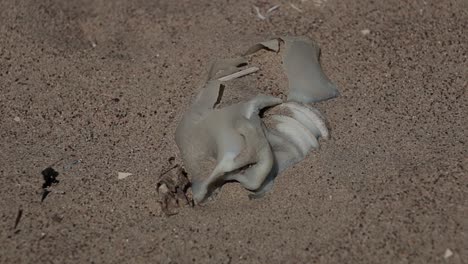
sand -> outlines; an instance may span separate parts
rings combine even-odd
[[[468,259],[468,53],[468,4],[465,0],[425,1],[371,1],[233,1],[189,0],[169,1],[113,1],[5,0],[0,2],[0,209],[0,263],[407,263],[467,263]],[[168,217],[161,212],[156,191],[159,174],[171,166],[169,159],[180,160],[173,136],[177,122],[203,81],[209,63],[215,59],[235,56],[257,41],[280,35],[305,35],[315,39],[322,47],[322,63],[324,70],[340,89],[341,97],[315,105],[328,117],[332,138],[321,142],[321,149],[279,176],[272,191],[262,199],[248,200],[246,191],[235,184],[227,184],[215,201],[204,206],[181,208],[176,215]],[[42,203],[43,172],[48,166],[59,173]],[[283,4],[265,20],[258,19],[252,7],[256,4],[262,12],[276,4]],[[132,174],[118,180],[118,172]],[[293,3],[302,13],[288,4]]]

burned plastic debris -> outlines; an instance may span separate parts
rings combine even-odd
[[[41,172],[44,182],[42,186],[43,191],[42,193],[41,202],[44,201],[50,192],[49,188],[53,185],[59,183],[59,180],[57,180],[57,177],[59,174],[56,170],[51,167],[48,167]]]
[[[196,203],[202,202],[227,181],[236,181],[252,192],[251,198],[262,197],[273,185],[274,178],[285,169],[300,161],[312,150],[318,148],[318,138],[328,138],[328,131],[322,114],[308,104],[330,99],[339,95],[338,89],[323,72],[319,62],[320,49],[316,43],[306,37],[282,37],[255,44],[238,58],[223,60],[213,63],[208,74],[208,80],[184,115],[176,130],[176,142],[181,154],[185,169],[191,179],[193,198]],[[261,94],[242,102],[216,109],[223,96],[224,83],[259,70],[248,63],[248,57],[262,49],[282,54],[283,68],[288,78],[289,88],[287,103],[276,97]],[[261,117],[259,112],[267,108],[276,114]]]

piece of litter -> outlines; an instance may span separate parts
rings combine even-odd
[[[371,31],[368,29],[365,29],[361,30],[361,32],[362,35],[366,35],[370,34]]]
[[[168,188],[166,184],[161,184],[158,189],[158,192],[162,194],[168,194],[170,190]]]
[[[70,169],[75,165],[81,163],[81,162],[80,158],[79,160],[75,160],[69,163],[70,164],[63,165],[64,172],[65,171],[66,171]]]
[[[280,5],[276,5],[270,8],[266,11],[267,14],[276,10],[280,7]]]
[[[245,69],[235,73],[222,77],[217,80],[222,81],[227,81],[231,80],[247,75],[255,72],[259,70],[259,68],[255,67],[251,67],[246,69]]]
[[[444,254],[444,258],[447,259],[451,257],[452,255],[453,257],[453,252],[451,250],[447,248]]]
[[[41,172],[44,182],[42,186],[43,191],[41,201],[42,203],[44,200],[51,191],[50,188],[52,185],[60,183],[58,179],[57,181],[57,177],[59,174],[56,170],[51,167],[48,167]]]
[[[127,178],[129,176],[133,175],[132,173],[120,172],[118,172],[118,178],[119,180]]]
[[[281,6],[279,5],[274,5],[274,6],[270,8],[266,11],[266,15],[262,15],[260,11],[260,8],[256,6],[253,6],[253,7],[256,12],[257,17],[262,20],[264,20],[268,18],[270,13],[276,10]]]
[[[177,208],[190,202],[192,197],[194,204],[203,203],[216,193],[224,182],[237,181],[244,187],[253,192],[248,198],[259,198],[272,189],[274,178],[283,171],[304,159],[309,152],[319,147],[318,138],[328,139],[328,130],[322,114],[316,109],[306,104],[327,100],[339,96],[339,90],[324,73],[320,64],[320,46],[312,40],[304,36],[285,36],[254,44],[240,57],[215,61],[211,64],[205,86],[199,91],[192,104],[182,117],[176,129],[175,140],[185,166],[179,172],[173,171],[160,177],[157,188],[162,211],[168,214],[173,214],[171,208]],[[261,50],[265,50],[282,57],[281,63],[288,79],[288,102],[284,102],[282,98],[260,94],[248,100],[220,107],[225,86],[222,82],[259,70],[255,67],[249,68],[249,55]],[[227,170],[224,160],[232,160],[233,148],[237,152],[246,154],[234,159]],[[206,174],[205,161],[216,167],[212,173]],[[263,117],[261,111],[268,108],[269,114]],[[187,175],[191,176],[191,185],[189,185]],[[333,200],[330,195],[323,198]],[[276,124],[269,127],[264,124]],[[216,166],[212,161],[218,160]],[[280,45],[283,52],[279,53]]]
[[[304,12],[302,10],[292,3],[290,3],[290,6],[297,11],[301,13]]]
[[[21,219],[23,212],[23,210],[21,209],[19,209],[18,212],[15,222],[14,227],[14,229],[16,229]]]
[[[256,12],[257,17],[262,20],[264,20],[267,18],[260,13],[260,9],[256,6],[253,7]]]
[[[16,116],[15,118],[14,116],[14,121],[16,122],[20,122],[21,121],[20,117]]]
[[[314,0],[313,2],[316,7],[320,7],[326,0]]]

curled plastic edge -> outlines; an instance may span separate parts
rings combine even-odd
[[[288,100],[303,103],[313,103],[327,100],[339,96],[338,88],[333,84],[323,71],[319,61],[320,53],[320,48],[317,43],[306,37],[287,37],[281,37],[258,43],[249,48],[244,54],[244,56],[251,55],[262,49],[278,53],[280,50],[280,43],[283,42],[285,47],[282,58],[283,62],[283,67],[288,78],[289,85]]]

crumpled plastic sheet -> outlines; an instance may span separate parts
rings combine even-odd
[[[330,99],[339,96],[338,89],[323,72],[319,62],[320,48],[314,41],[305,37],[280,37],[253,45],[239,58],[221,60],[212,64],[208,74],[208,80],[184,115],[176,130],[176,142],[180,151],[185,170],[191,179],[192,192],[195,203],[203,202],[227,182],[236,181],[249,191],[252,198],[261,197],[272,188],[275,177],[289,167],[301,161],[311,150],[318,149],[320,138],[329,138],[325,119],[321,113],[309,104]],[[282,48],[283,67],[288,79],[288,96],[286,102],[269,95],[260,94],[248,100],[221,108],[215,107],[221,102],[225,82],[259,70],[256,66],[248,68],[248,57],[260,50],[266,50],[279,54]],[[266,108],[277,113],[262,118],[259,113]]]

